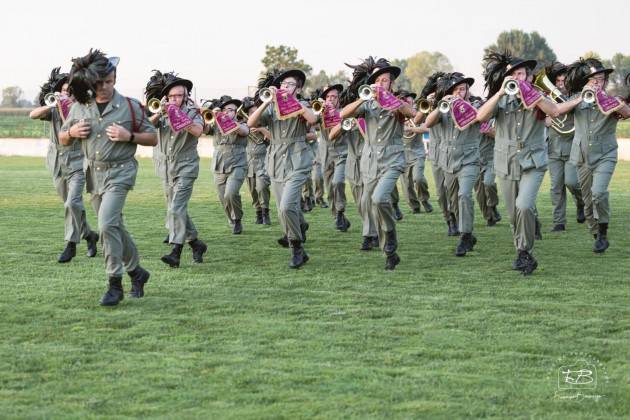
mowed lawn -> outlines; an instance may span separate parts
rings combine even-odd
[[[214,191],[208,159],[204,159],[189,211],[209,249],[202,265],[192,265],[190,248],[185,249],[180,269],[168,269],[158,258],[169,250],[163,243],[165,210],[161,187],[150,160],[141,160],[137,186],[129,195],[124,219],[138,246],[142,265],[152,272],[143,300],[126,299],[114,309],[97,305],[106,287],[103,258],[86,259],[84,242],[78,248],[79,255],[67,266],[55,262],[63,246],[63,210],[42,159],[0,157],[0,418],[83,418],[146,417],[177,418],[461,418],[465,417],[540,418],[622,418],[630,412],[630,163],[619,163],[611,186],[612,222],[610,228],[611,247],[603,256],[591,253],[592,239],[583,225],[576,225],[574,205],[569,205],[568,232],[552,235],[548,176],[537,199],[545,232],[535,251],[540,268],[527,279],[509,269],[515,255],[505,211],[500,206],[504,221],[488,229],[477,211],[474,231],[480,242],[466,258],[453,257],[456,238],[449,238],[439,213],[414,215],[402,204],[405,218],[398,224],[401,264],[393,274],[384,272],[381,252],[360,252],[360,224],[353,202],[346,211],[353,224],[348,234],[335,231],[329,210],[317,209],[306,216],[311,225],[306,248],[312,259],[298,271],[287,269],[289,252],[275,244],[280,233],[274,208],[271,228],[255,225],[246,187],[241,191],[246,210],[243,235],[233,236]],[[597,363],[597,388],[583,393],[601,395],[598,400],[583,396],[578,400],[557,398],[559,367],[583,358]],[[97,225],[86,194],[89,221]]]

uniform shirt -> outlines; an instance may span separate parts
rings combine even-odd
[[[360,170],[360,162],[365,142],[357,124],[355,126],[344,134],[346,138],[346,142],[348,146],[348,151],[346,163],[346,178],[352,185],[358,185],[361,183]]]
[[[320,152],[322,159],[322,163],[327,166],[331,161],[340,159],[342,160],[347,158],[348,152],[348,146],[345,134],[344,132],[333,141],[329,140],[329,135],[332,128],[321,129],[320,148]]]
[[[481,139],[480,124],[476,122],[470,125],[465,130],[459,130],[455,125],[450,113],[440,113],[440,118],[438,123],[442,128],[443,136],[439,145],[439,156],[438,163],[441,169],[449,173],[455,173],[460,170],[462,166],[469,165],[479,165],[479,147]]]
[[[83,153],[81,150],[81,145],[80,140],[74,139],[70,145],[64,145],[59,142],[59,133],[62,128],[62,120],[57,107],[52,107],[49,112],[40,119],[51,122],[50,139],[47,155],[47,167],[51,172],[53,176],[57,177],[63,174],[70,174],[83,168]]]
[[[425,160],[425,152],[423,140],[423,135],[419,133],[415,133],[411,138],[403,138],[403,142],[405,147],[405,155],[406,161],[408,165],[413,165],[420,160]]]
[[[238,129],[227,135],[221,134],[219,128],[215,126],[212,130],[214,150],[213,165],[214,171],[218,173],[229,173],[236,168],[247,168],[247,163],[246,147],[248,140],[248,135],[242,136]],[[242,123],[238,123],[239,127],[244,125]]]
[[[259,126],[267,126],[271,134],[270,144],[267,155],[266,167],[268,175],[273,179],[281,180],[285,180],[294,172],[307,172],[311,170],[312,162],[314,158],[312,150],[306,143],[307,121],[299,115],[295,117],[284,120],[280,120],[277,116],[273,105],[270,103],[262,113],[259,122]],[[302,102],[302,106],[307,106],[307,102]]]
[[[553,126],[548,128],[548,148],[549,158],[556,159],[565,159],[569,158],[574,136],[574,132],[566,133],[567,134],[559,133]],[[560,129],[563,131],[570,131],[574,126],[574,116],[573,111],[569,113],[561,116],[559,119],[567,118],[563,121],[564,126]]]
[[[536,168],[545,170],[548,162],[547,150],[545,142],[545,130],[544,119],[537,119],[537,107],[530,110],[525,109],[520,100],[514,95],[505,95],[500,98],[494,111],[496,133],[495,138],[494,161],[496,174],[514,180],[519,180],[521,175],[522,171]]]
[[[136,143],[122,142],[115,142],[110,140],[105,130],[114,123],[132,132],[134,124],[129,102],[131,103],[135,117],[136,132],[155,132],[155,129],[149,121],[146,114],[138,101],[134,99],[129,100],[114,90],[114,94],[101,116],[95,101],[86,104],[74,103],[61,130],[67,130],[82,119],[90,123],[91,130],[88,138],[81,141],[82,150],[88,163],[93,161],[102,162],[121,162],[133,159],[137,148]]]
[[[166,163],[169,173],[169,180],[179,176],[185,177],[197,178],[199,171],[199,157],[197,149],[198,143],[198,138],[184,129],[177,132],[173,130],[169,122],[167,115],[163,115],[157,122],[158,136],[158,144],[156,152],[160,161],[160,169]],[[196,124],[203,126],[203,120],[197,109],[189,109],[186,105],[182,105],[181,110]],[[158,171],[161,173],[163,169]]]
[[[261,132],[255,134],[250,132],[246,148],[246,152],[248,165],[248,172],[247,177],[263,176],[265,173],[264,161],[267,153],[268,144],[265,140],[261,143],[257,143],[262,136]]]
[[[582,101],[574,110],[575,133],[571,151],[570,161],[576,165],[582,165],[595,166],[601,161],[611,161],[616,162],[618,158],[618,148],[616,135],[616,131],[618,120],[614,112],[607,116],[599,110],[596,104],[588,104]]]

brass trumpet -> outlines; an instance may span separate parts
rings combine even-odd
[[[272,101],[274,95],[273,94],[272,90],[269,88],[264,88],[259,91],[259,97],[262,102],[265,103]]]
[[[204,107],[206,108],[201,108],[200,113],[203,119],[205,124],[212,126],[215,124],[215,117],[214,113],[220,111],[220,108],[216,108],[212,109],[208,107]]]
[[[240,105],[236,112],[237,116],[238,117],[242,119],[242,120],[246,122],[248,120],[249,116],[245,110],[243,109],[243,105]]]
[[[545,71],[543,68],[536,76],[533,85],[540,90],[549,94],[549,99],[556,103],[562,103],[567,101],[567,99],[562,93],[547,76]],[[560,117],[551,119],[552,123],[552,128],[561,134],[567,134],[575,131],[575,127],[571,127],[570,129],[564,129],[567,118],[567,114]]]
[[[369,101],[375,97],[375,91],[373,87],[369,85],[361,85],[358,90],[359,98],[365,101]]]
[[[151,113],[156,114],[161,113],[162,111],[162,102],[160,99],[156,98],[151,98],[147,103],[147,108]]]
[[[53,93],[49,93],[45,95],[44,100],[45,105],[50,107],[55,106],[57,105],[58,99],[57,101],[57,96]]]
[[[506,94],[512,96],[518,94],[520,90],[518,82],[515,80],[508,80],[505,85],[505,89],[504,90]]]
[[[438,104],[438,108],[440,112],[445,114],[450,112],[451,110],[451,103],[457,99],[456,97],[455,99],[447,100],[440,100]]]
[[[356,120],[353,118],[348,118],[343,120],[341,125],[343,130],[345,131],[349,131],[353,129],[356,123]]]
[[[432,107],[430,102],[425,98],[419,98],[416,102],[416,106],[419,112],[426,114],[430,113],[432,111]]]
[[[320,99],[313,100],[311,103],[311,107],[314,114],[318,115],[322,113],[325,107],[325,101],[320,98]]]
[[[581,97],[584,102],[590,104],[595,103],[596,99],[596,93],[594,90],[590,89],[585,89],[582,93]]]

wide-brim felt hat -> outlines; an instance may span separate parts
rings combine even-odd
[[[385,73],[390,73],[392,77],[392,81],[396,79],[400,75],[401,71],[400,67],[390,65],[380,68],[375,68],[372,72],[367,81],[367,84],[373,84],[377,78],[381,75]]]
[[[230,104],[234,104],[235,105],[237,109],[242,105],[242,101],[238,99],[234,98],[230,98],[225,100],[219,104],[219,107],[222,109],[226,106]]]
[[[190,80],[177,77],[175,77],[170,80],[167,83],[164,87],[161,92],[161,96],[167,96],[169,91],[172,87],[179,86],[184,86],[187,90],[189,92],[192,90],[193,84]]]
[[[325,99],[327,94],[331,91],[333,90],[337,90],[340,95],[343,91],[343,85],[341,84],[335,84],[325,87],[324,89],[319,96],[319,98]]]
[[[455,77],[450,80],[450,84],[448,87],[445,91],[446,94],[450,94],[455,87],[460,84],[465,83],[470,87],[474,84],[474,78],[466,77]]]
[[[301,81],[301,87],[303,87],[306,81],[306,77],[305,73],[301,70],[297,69],[291,69],[281,73],[273,80],[272,85],[279,89],[281,82],[285,79],[289,77],[293,77],[297,80]]]
[[[510,74],[517,69],[522,67],[526,67],[532,70],[537,66],[537,60],[530,60],[514,57],[510,61],[506,68],[506,75]]]

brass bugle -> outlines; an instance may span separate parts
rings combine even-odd
[[[505,85],[505,89],[504,90],[506,94],[512,96],[518,94],[520,89],[519,90],[519,85],[517,81],[515,80],[508,80]]]
[[[240,105],[237,110],[236,113],[239,118],[246,122],[248,120],[249,116],[245,110],[243,109],[243,105]]]
[[[425,98],[419,98],[416,102],[416,104],[418,111],[424,114],[428,114],[431,110],[431,103]]]
[[[44,100],[45,105],[50,107],[55,106],[56,106],[57,102],[57,96],[53,93],[49,93],[45,95]]]
[[[373,99],[375,95],[375,91],[373,87],[369,85],[361,85],[358,90],[359,98],[365,101],[367,101]]]
[[[585,89],[582,93],[582,100],[586,103],[591,104],[595,102],[596,100],[596,94],[594,90],[589,89]]]
[[[271,89],[269,88],[264,88],[259,91],[259,96],[260,100],[264,103],[270,102],[273,98],[273,93]]]
[[[214,125],[215,123],[215,117],[214,113],[220,111],[220,108],[216,108],[212,109],[207,107],[201,109],[201,115],[203,119],[205,124],[210,125]]]
[[[451,103],[454,99],[449,101],[447,100],[440,100],[438,104],[438,108],[441,113],[449,113],[451,109]]]
[[[353,118],[348,118],[343,120],[341,125],[343,130],[345,131],[349,131],[353,129],[356,122],[357,121]]]
[[[160,113],[162,109],[162,103],[160,99],[156,98],[151,98],[147,103],[147,108],[151,113],[156,114]]]
[[[325,101],[320,98],[312,101],[311,104],[312,111],[317,115],[322,113],[324,109],[325,105]]]

